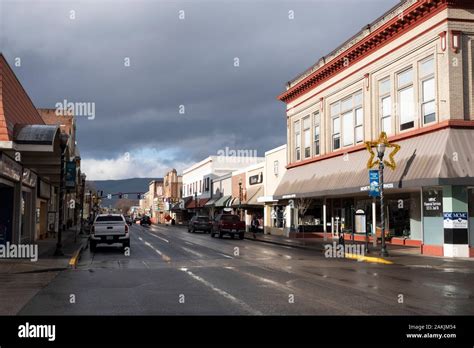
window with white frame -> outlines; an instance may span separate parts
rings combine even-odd
[[[274,162],[274,168],[273,166],[274,171],[274,175],[277,176],[279,175],[279,162],[280,161],[276,160]]]
[[[320,155],[320,116],[319,112],[316,112],[314,115],[314,154],[315,156]]]
[[[434,58],[432,56],[420,62],[419,69],[421,93],[421,113],[423,124],[427,124],[436,121],[435,88],[434,65]]]
[[[294,131],[295,151],[295,160],[298,161],[301,159],[301,135],[300,122],[299,120],[294,123]]]
[[[303,119],[303,131],[304,151],[304,158],[309,158],[311,155],[311,121],[310,116],[308,116]]]
[[[388,135],[392,135],[392,110],[391,87],[391,82],[389,77],[384,79],[379,82],[379,96],[380,118],[380,130],[384,132]]]
[[[398,74],[397,78],[398,84],[397,83],[398,93],[398,110],[400,126],[400,130],[404,130],[412,128],[415,126],[415,114],[414,99],[413,76],[413,68],[410,68]]]
[[[350,146],[362,142],[364,138],[363,129],[363,110],[362,103],[363,99],[361,90],[349,97],[335,103],[331,105],[332,131],[332,144],[333,150],[341,149],[341,137],[342,139],[342,146]]]

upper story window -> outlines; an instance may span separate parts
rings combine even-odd
[[[360,91],[347,98],[332,104],[330,109],[332,122],[332,144],[333,150],[341,149],[341,138],[342,140],[342,146],[351,146],[364,140],[363,127],[363,119],[362,96],[362,92]]]
[[[434,57],[430,57],[420,62],[420,73],[421,99],[421,113],[422,119],[424,124],[430,123],[436,121],[435,89],[434,64]]]
[[[384,79],[379,82],[379,95],[380,117],[380,129],[388,135],[392,135],[392,110],[391,87],[391,82],[389,77]]]
[[[319,112],[316,112],[314,115],[314,155],[320,155],[320,116]]]
[[[279,174],[279,162],[280,161],[276,160],[275,159],[273,169],[275,177],[276,176],[280,175]]]
[[[309,158],[311,155],[311,121],[310,116],[308,116],[303,119],[303,131],[304,151],[304,158]]]
[[[301,133],[300,122],[299,120],[294,123],[294,131],[295,151],[295,157],[296,161],[299,161],[301,158]]]
[[[412,128],[415,126],[415,114],[414,99],[413,76],[413,68],[410,68],[402,72],[397,75],[398,103],[398,107],[400,126],[400,130],[404,130]]]

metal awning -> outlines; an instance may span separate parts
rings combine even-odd
[[[401,148],[395,157],[397,168],[393,171],[387,168],[384,172],[384,186],[390,189],[416,187],[436,185],[474,185],[474,130],[468,129],[445,128],[437,131],[399,141]],[[351,194],[364,192],[368,190],[368,170],[366,166],[369,157],[368,152],[364,149],[353,153],[349,153],[346,158],[342,155],[293,168],[287,170],[274,195],[277,199],[332,196],[342,194]]]
[[[17,124],[14,128],[14,134],[13,139],[16,144],[23,145],[42,145],[53,146],[54,142],[59,131],[59,125],[39,125]]]
[[[214,205],[216,207],[225,207],[227,203],[231,198],[231,196],[223,196],[216,201]]]

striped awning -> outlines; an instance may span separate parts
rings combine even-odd
[[[216,207],[225,207],[227,203],[231,198],[231,196],[223,196],[216,201],[214,205]]]
[[[388,168],[384,171],[384,187],[390,189],[440,185],[474,185],[474,129],[467,129],[445,128],[440,130],[402,140],[397,142],[401,147],[395,158],[398,167],[393,171]],[[274,195],[278,199],[305,197],[319,197],[359,193],[368,191],[368,170],[366,166],[369,156],[368,152],[364,149],[348,154],[335,157],[288,169],[284,175]]]

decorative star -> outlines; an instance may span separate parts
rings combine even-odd
[[[379,161],[374,152],[373,148],[376,148],[378,144],[384,143],[387,148],[391,148],[394,150],[388,155],[390,161],[384,160],[384,164],[393,170],[396,168],[396,163],[394,159],[395,154],[400,150],[400,146],[394,143],[390,143],[385,132],[382,132],[379,137],[377,141],[369,141],[365,142],[366,147],[368,152],[370,153],[370,157],[367,163],[367,167],[370,169],[380,162]]]

